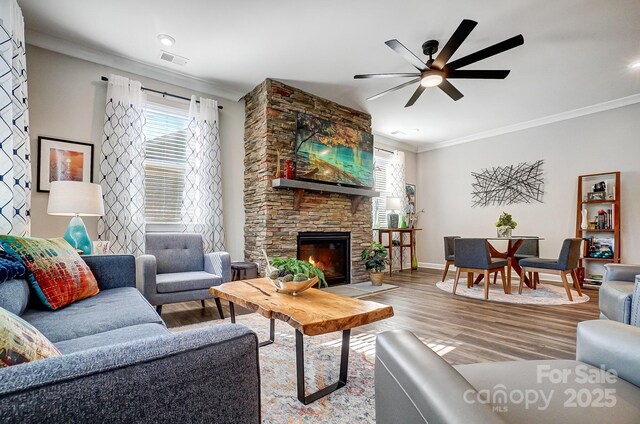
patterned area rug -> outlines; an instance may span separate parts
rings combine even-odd
[[[297,400],[295,348],[295,336],[294,329],[286,323],[276,320],[275,335],[275,342],[259,349],[261,374],[262,412],[262,423],[354,423],[375,423],[374,376],[375,333],[351,334],[347,385],[333,393],[306,406]],[[341,332],[324,335],[304,338],[305,348],[305,366],[306,388],[308,394],[337,381],[339,373],[339,364],[341,341]],[[268,339],[269,320],[257,314],[237,315],[237,323],[245,325],[257,333],[260,341]],[[173,332],[186,331],[219,324],[230,320],[226,319],[169,329]]]
[[[577,293],[572,287],[571,291],[574,302],[568,300],[564,287],[548,282],[541,284],[534,290],[524,286],[522,294],[518,294],[518,280],[512,281],[512,295],[505,295],[501,282],[490,284],[489,301],[519,304],[548,305],[567,305],[587,302],[591,299],[584,292],[581,298]],[[456,291],[456,295],[477,299],[484,299],[484,281],[469,290],[466,285],[466,278],[461,278]],[[445,282],[438,282],[437,287],[442,290],[451,293],[453,288],[453,279],[450,279]]]

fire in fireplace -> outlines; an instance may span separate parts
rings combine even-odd
[[[297,259],[308,261],[323,271],[327,283],[331,286],[350,283],[351,257],[350,251],[351,245],[349,232],[303,232],[298,234],[297,239]]]

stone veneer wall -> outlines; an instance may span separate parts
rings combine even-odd
[[[244,196],[246,223],[244,230],[245,236],[245,259],[252,261],[258,261],[264,266],[261,249],[265,249],[270,257],[296,257],[296,237],[299,232],[313,231],[322,232],[351,232],[351,283],[367,281],[369,277],[363,266],[359,257],[361,250],[370,244],[372,237],[372,213],[370,201],[362,201],[355,214],[351,214],[351,202],[349,197],[339,194],[305,193],[299,212],[293,209],[294,192],[290,190],[277,190],[270,187],[277,168],[276,158],[278,148],[281,152],[282,168],[286,158],[294,159],[294,149],[297,113],[302,112],[367,132],[371,132],[371,117],[367,114],[310,94],[268,78],[245,96],[245,167]]]

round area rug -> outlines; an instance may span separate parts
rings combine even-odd
[[[490,284],[489,301],[519,304],[548,305],[550,306],[575,304],[587,302],[591,299],[584,292],[581,298],[573,288],[571,290],[573,302],[568,300],[564,287],[548,282],[538,285],[536,291],[525,286],[523,288],[522,295],[518,294],[518,287],[519,281],[512,281],[512,294],[508,295],[504,293],[502,283]],[[484,300],[484,281],[480,284],[475,285],[470,290],[466,285],[466,278],[461,278],[456,289],[456,295],[477,299]],[[450,279],[445,282],[439,282],[436,284],[438,288],[449,293],[452,293],[454,279]]]
[[[375,353],[375,333],[351,333],[348,375],[346,386],[315,402],[305,406],[297,398],[295,346],[295,330],[286,323],[276,320],[274,343],[260,348],[259,353],[261,388],[262,423],[375,423],[374,373]],[[306,392],[309,394],[338,380],[341,342],[341,331],[320,336],[304,337]],[[255,313],[244,315],[238,315],[236,322],[252,329],[257,333],[260,341],[267,340],[269,336],[269,320]],[[224,320],[218,320],[169,329],[173,332],[185,331],[231,322],[228,318]]]

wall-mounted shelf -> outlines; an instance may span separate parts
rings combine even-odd
[[[371,189],[351,187],[346,187],[337,185],[327,184],[291,179],[278,178],[272,180],[272,187],[275,189],[281,189],[294,190],[294,210],[298,211],[304,197],[305,191],[324,193],[336,193],[348,196],[351,200],[351,212],[356,213],[358,207],[364,198],[378,197],[380,193]]]

